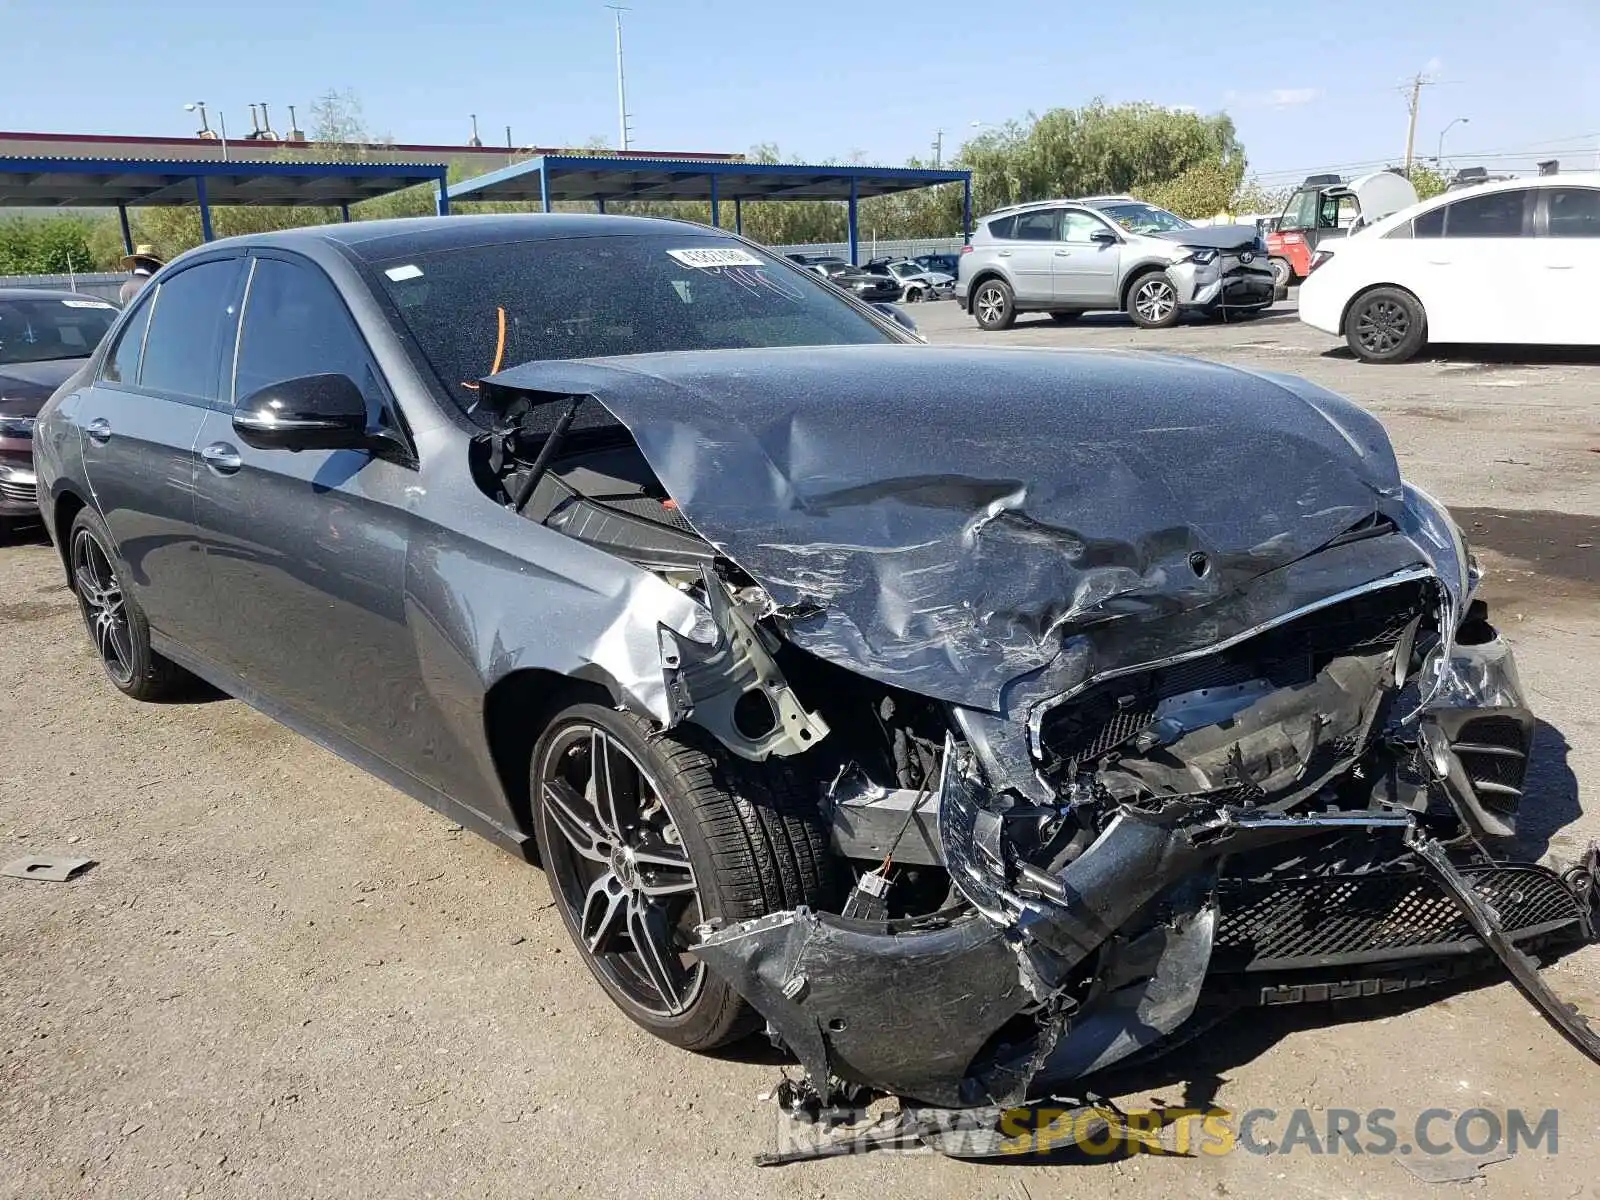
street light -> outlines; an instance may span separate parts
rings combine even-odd
[[[1458,117],[1451,121],[1441,130],[1438,140],[1438,150],[1437,157],[1442,166],[1442,153],[1445,136],[1454,125],[1469,123],[1469,119],[1464,117]]]
[[[183,105],[185,112],[198,112],[202,121],[202,129],[197,136],[204,137],[211,132],[206,113],[205,103],[197,101]],[[218,115],[220,134],[220,142],[223,161],[228,161],[228,149],[225,117],[219,109]]]

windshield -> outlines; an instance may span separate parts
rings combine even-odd
[[[379,282],[398,310],[401,321],[453,398],[466,410],[477,401],[476,380],[507,367],[535,360],[569,359],[688,350],[897,342],[901,339],[814,276],[740,242],[686,231],[661,234],[542,239],[442,250],[376,263]]]
[[[1168,232],[1194,228],[1190,223],[1170,212],[1144,203],[1132,202],[1098,206],[1100,211],[1131,232],[1142,234]]]
[[[0,365],[88,357],[115,320],[119,310],[109,302],[92,299],[42,297],[38,299],[0,298]]]

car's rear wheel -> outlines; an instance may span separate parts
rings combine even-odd
[[[153,701],[168,699],[180,692],[191,680],[184,670],[151,649],[148,622],[134,599],[128,594],[111,550],[112,540],[99,516],[87,506],[77,513],[68,535],[68,562],[72,587],[92,641],[108,678],[123,693],[135,699]]]
[[[990,278],[980,283],[973,294],[971,308],[978,325],[985,330],[1004,330],[1011,327],[1016,317],[1013,291],[1002,279]]]
[[[531,787],[535,834],[556,905],[588,968],[624,1014],[658,1037],[687,1049],[708,1050],[755,1030],[756,1016],[731,987],[687,952],[702,922],[739,922],[801,905],[825,904],[834,893],[837,864],[830,851],[814,788],[808,793],[777,759],[757,770],[689,732],[660,733],[638,715],[584,702],[566,709],[548,726],[533,754]]]
[[[1180,313],[1177,289],[1165,272],[1153,271],[1136,279],[1128,293],[1127,310],[1134,322],[1142,328],[1153,329],[1170,327],[1178,321]]]
[[[1057,310],[1049,313],[1050,320],[1058,324],[1065,324],[1077,321],[1083,314],[1079,311],[1063,311]]]
[[[1364,293],[1351,304],[1345,319],[1345,334],[1348,346],[1363,361],[1373,363],[1397,363],[1412,358],[1426,343],[1427,330],[1425,313],[1419,301],[1410,292],[1394,287],[1379,287]]]

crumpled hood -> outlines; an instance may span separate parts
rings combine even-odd
[[[659,478],[697,532],[763,584],[784,612],[795,645],[882,682],[972,707],[996,710],[1006,683],[1049,664],[1061,652],[1064,636],[1107,621],[1142,621],[1203,606],[1315,550],[1377,512],[1399,513],[1401,481],[1389,441],[1374,417],[1304,380],[1143,353],[879,345],[692,352],[525,364],[489,378],[490,389],[592,396],[628,428]]]
[[[1157,231],[1151,235],[1185,246],[1231,249],[1254,246],[1260,236],[1254,225],[1223,225],[1219,226],[1199,226],[1181,230]]]

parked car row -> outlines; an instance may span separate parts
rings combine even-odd
[[[916,259],[882,257],[872,259],[860,268],[839,256],[796,252],[785,255],[788,259],[870,302],[889,303],[900,301],[910,303],[950,297],[954,288],[954,271],[937,270],[937,264],[956,259],[954,255],[934,255]]]

